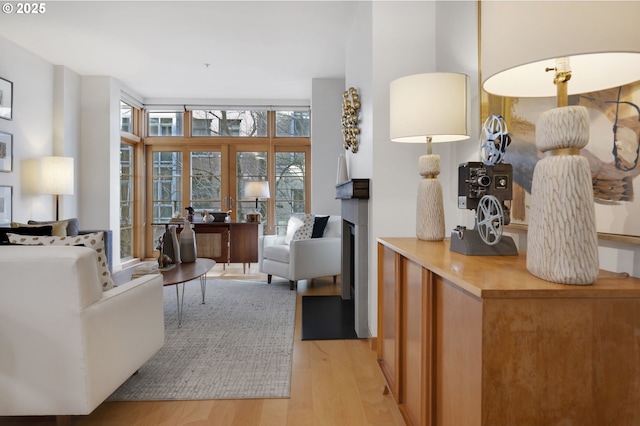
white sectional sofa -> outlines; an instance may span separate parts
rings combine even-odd
[[[162,276],[156,274],[142,277],[103,292],[98,277],[97,256],[95,250],[85,247],[37,246],[0,246],[0,416],[43,415],[69,416],[89,414],[161,348],[164,343],[164,326]]]

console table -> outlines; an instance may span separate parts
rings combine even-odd
[[[258,241],[259,231],[261,224],[257,222],[212,222],[210,223],[198,222],[193,223],[196,239],[197,253],[198,257],[214,259],[215,261],[225,265],[231,263],[243,263],[243,272],[246,272],[246,265],[252,263],[257,263],[258,259]],[[173,225],[177,226],[179,231],[183,225],[183,221],[174,223],[164,223],[165,227]]]
[[[467,256],[449,251],[449,242],[429,242],[411,238],[379,238],[378,246],[378,360],[387,384],[408,425],[525,426],[570,424],[583,426],[640,425],[640,280],[602,271],[598,280],[591,286],[560,285],[541,280],[527,273],[525,256]]]

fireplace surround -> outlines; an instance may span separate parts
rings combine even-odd
[[[336,198],[341,200],[341,214],[343,223],[342,236],[342,280],[341,295],[343,300],[353,300],[355,313],[354,328],[358,338],[369,338],[368,323],[368,216],[369,179],[353,179],[336,186]]]

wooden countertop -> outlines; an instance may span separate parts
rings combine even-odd
[[[526,255],[522,252],[516,256],[469,256],[449,251],[449,238],[442,242],[433,242],[423,241],[413,237],[383,237],[376,239],[379,243],[389,248],[460,287],[466,291],[480,298],[599,298],[603,297],[618,298],[640,297],[640,279],[602,270],[599,277],[594,284],[585,286],[558,284],[539,279],[528,272],[526,268]]]

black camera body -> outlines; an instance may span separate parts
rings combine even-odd
[[[505,200],[512,200],[512,190],[513,172],[512,165],[503,163],[492,165],[487,165],[481,162],[468,162],[459,165],[458,172],[458,208],[476,210],[482,197],[486,195],[493,195],[504,205]],[[508,218],[508,210],[504,213]]]

